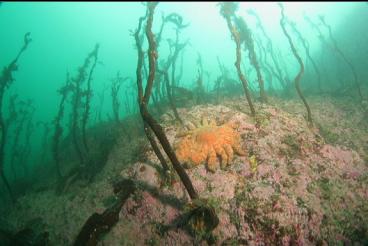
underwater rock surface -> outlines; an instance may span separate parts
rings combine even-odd
[[[317,128],[309,128],[301,113],[303,106],[293,101],[274,102],[275,106],[255,104],[258,110],[256,118],[251,117],[243,100],[227,100],[221,105],[202,105],[187,109],[178,108],[184,121],[197,121],[203,117],[214,120],[220,125],[230,121],[236,123],[245,156],[234,155],[232,163],[224,169],[219,168],[215,173],[208,171],[205,164],[186,170],[201,198],[206,198],[215,209],[220,221],[213,233],[215,245],[302,245],[335,244],[339,242],[364,244],[366,238],[368,187],[367,164],[363,157],[364,151],[358,148],[359,153],[346,145],[326,140]],[[119,220],[104,237],[96,245],[180,245],[207,244],[202,235],[195,234],[181,223],[182,216],[188,209],[189,198],[181,182],[177,177],[168,181],[163,178],[159,161],[150,147],[138,145],[142,142],[140,138],[135,142],[129,143],[129,147],[139,146],[136,152],[128,148],[124,141],[118,141],[111,153],[105,167],[93,183],[85,187],[72,187],[69,193],[57,197],[52,190],[28,194],[19,199],[19,203],[8,215],[13,228],[21,228],[27,220],[41,216],[48,229],[51,245],[72,245],[87,219],[94,213],[101,214],[117,200],[111,185],[115,181],[125,177],[135,181],[136,190],[126,201],[119,214]],[[348,120],[354,120],[354,115],[349,119],[338,112],[335,102],[315,110],[316,119],[322,119],[327,126],[334,124],[331,119],[335,118],[343,126],[334,128],[339,132]],[[175,145],[182,127],[175,122],[172,112],[168,112],[161,117],[161,121],[171,145]],[[360,137],[349,135],[345,138],[355,147],[367,136],[360,133]],[[280,108],[288,109],[291,113],[287,112]],[[340,120],[336,114],[341,114]]]
[[[340,218],[348,219],[363,206],[368,198],[367,183],[362,182],[361,174],[366,176],[367,168],[357,152],[347,148],[326,144],[316,129],[309,129],[303,117],[294,117],[283,111],[271,106],[263,106],[256,120],[243,113],[224,106],[197,106],[189,110],[181,110],[180,114],[186,119],[212,118],[221,123],[235,121],[239,123],[238,130],[242,137],[242,147],[247,153],[246,157],[234,156],[234,162],[224,170],[210,173],[203,164],[187,170],[195,188],[202,197],[208,199],[215,207],[220,219],[220,224],[213,232],[217,245],[246,242],[250,245],[272,244],[283,245],[314,245],[322,243],[326,236],[338,239],[341,228],[332,223]],[[196,235],[189,235],[188,231],[174,223],[183,211],[183,206],[190,200],[179,180],[170,185],[165,185],[159,172],[160,166],[152,151],[148,151],[146,162],[138,162],[120,174],[124,177],[135,179],[140,185],[138,194],[128,199],[121,212],[121,221],[112,229],[113,233],[105,238],[105,242],[112,245],[125,238],[126,242],[130,239],[139,245],[154,242],[160,245],[174,245],[191,244],[196,242]],[[173,126],[170,122],[172,117],[169,113],[162,117],[168,137],[173,144],[180,127]],[[354,226],[345,229],[352,230]]]

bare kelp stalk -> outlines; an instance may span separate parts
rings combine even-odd
[[[299,96],[302,100],[307,110],[307,119],[310,125],[311,123],[312,125],[312,120],[311,111],[309,106],[300,88],[300,81],[304,73],[304,66],[303,62],[296,49],[291,38],[286,29],[285,25],[286,21],[286,17],[285,17],[283,5],[280,2],[279,6],[281,10],[281,14],[280,25],[282,29],[284,34],[287,38],[293,54],[297,60],[300,66],[300,69],[297,75],[294,80],[294,82],[297,92]]]
[[[64,116],[64,110],[65,102],[67,98],[69,93],[72,92],[73,88],[69,78],[69,74],[68,72],[65,85],[61,87],[58,91],[58,92],[61,96],[60,103],[59,102],[58,112],[54,120],[54,133],[52,143],[52,152],[55,165],[56,173],[57,177],[59,181],[63,178],[62,177],[60,166],[60,156],[59,147],[61,139],[63,133],[62,120]]]
[[[197,78],[195,83],[196,85],[194,91],[195,89],[195,98],[196,104],[201,104],[205,102],[205,89],[203,85],[203,67],[202,58],[200,54],[201,53],[198,53],[196,62],[198,67],[198,73]]]
[[[297,35],[303,46],[306,52],[307,57],[312,64],[317,76],[317,82],[320,94],[322,92],[321,79],[321,75],[318,67],[316,63],[310,54],[310,47],[308,42],[302,35],[298,30],[295,23],[289,23],[292,28],[292,29],[296,35]]]
[[[221,14],[226,20],[228,28],[232,35],[234,41],[236,45],[236,59],[235,66],[237,70],[238,76],[242,83],[246,98],[250,108],[252,117],[253,116],[255,116],[255,110],[252,102],[250,93],[248,87],[248,82],[241,70],[240,66],[241,62],[241,47],[240,32],[233,24],[231,18],[236,18],[235,13],[235,12],[237,8],[238,7],[236,3],[228,2],[224,2],[220,4],[220,12]]]
[[[20,160],[19,164],[22,166],[23,170],[23,177],[27,177],[29,172],[27,164],[28,157],[30,156],[31,152],[31,136],[33,132],[34,128],[34,126],[33,121],[32,121],[35,110],[34,106],[32,104],[32,100],[28,100],[27,102],[28,114],[27,121],[25,127],[25,142],[21,149],[21,150],[19,154]]]
[[[93,71],[97,62],[97,58],[99,46],[100,45],[96,44],[94,50],[87,55],[82,66],[78,69],[78,73],[76,77],[71,79],[71,87],[73,93],[71,103],[72,110],[71,115],[70,131],[72,143],[79,159],[79,166],[73,169],[60,180],[57,190],[59,192],[63,192],[67,190],[69,186],[79,178],[90,180],[95,174],[87,172],[92,170],[94,163],[90,156],[89,150],[87,145],[86,132],[86,128],[89,117],[90,105],[90,98],[92,94],[90,83],[91,83]],[[85,81],[87,83],[85,91],[82,86]],[[87,71],[91,63],[93,62],[87,77]],[[82,102],[84,97],[84,103]]]
[[[120,88],[122,85],[123,81],[124,81],[128,78],[125,78],[121,77],[119,72],[117,72],[116,78],[112,79],[111,89],[112,105],[113,113],[115,122],[118,123],[120,123],[120,115],[119,117],[120,104],[118,99],[118,95]]]
[[[354,82],[356,86],[360,99],[361,103],[363,100],[363,98],[360,86],[360,83],[359,83],[357,74],[353,65],[351,62],[342,51],[338,46],[337,43],[332,34],[331,26],[327,24],[324,18],[325,17],[320,16],[320,19],[323,25],[328,29],[329,35],[330,38],[333,44],[334,51],[338,53],[348,66],[350,69],[352,73],[354,78]]]
[[[102,113],[105,97],[105,93],[108,88],[109,87],[105,84],[102,90],[99,90],[101,91],[97,93],[99,100],[99,104],[98,108],[96,112],[96,125],[97,123],[98,122],[102,123]]]
[[[270,93],[274,93],[275,91],[274,87],[273,86],[273,79],[272,75],[276,72],[274,70],[272,74],[273,67],[272,69],[271,65],[268,62],[267,57],[267,53],[265,48],[260,38],[259,37],[254,39],[257,41],[255,42],[258,48],[259,52],[260,56],[259,54],[260,68],[264,69],[265,77],[267,76],[267,80],[269,84],[269,89]]]
[[[19,162],[21,150],[19,142],[20,142],[21,134],[25,129],[25,125],[27,118],[29,115],[26,102],[22,101],[21,100],[18,104],[19,110],[18,108],[17,116],[18,114],[17,120],[14,125],[15,127],[13,132],[11,148],[10,165],[12,173],[12,175],[14,182],[17,178],[16,167],[16,162],[17,160],[19,164]]]
[[[13,180],[15,180],[16,175],[15,168],[13,168],[16,156],[16,155],[13,154],[17,151],[15,147],[14,148],[14,143],[18,143],[17,136],[17,130],[19,127],[19,122],[17,128],[17,122],[19,119],[21,114],[20,110],[17,110],[18,107],[15,105],[20,104],[17,100],[18,95],[16,94],[15,94],[10,96],[9,105],[9,114],[7,119],[5,123],[8,128],[7,130],[9,130],[12,125],[15,127],[12,138],[13,143],[12,144],[11,148],[12,152],[10,158],[10,164],[13,176]],[[22,119],[24,116],[23,114]]]
[[[16,111],[17,116],[16,120],[13,125],[15,126],[12,137],[12,144],[9,150],[10,154],[11,152],[10,159],[10,165],[12,173],[13,181],[17,181],[18,177],[16,172],[19,165],[23,168],[23,177],[27,177],[28,173],[28,168],[26,164],[26,161],[30,153],[30,137],[33,131],[33,125],[32,120],[33,114],[35,110],[30,99],[26,101],[20,101],[18,104],[19,109],[17,113]],[[22,135],[25,143],[21,144],[21,137]],[[10,124],[7,125],[10,126]]]
[[[116,78],[112,79],[111,89],[112,105],[114,119],[117,125],[121,126],[121,130],[122,129],[124,134],[127,136],[130,142],[131,136],[128,130],[124,124],[120,124],[123,122],[121,122],[119,113],[120,109],[120,104],[118,94],[123,82],[130,78],[126,77],[121,77],[119,72],[117,72]]]
[[[234,21],[236,26],[240,33],[240,43],[244,42],[245,46],[245,50],[248,50],[248,54],[250,62],[254,68],[255,68],[259,85],[260,91],[260,96],[261,102],[266,103],[267,103],[267,98],[264,87],[264,82],[257,56],[255,50],[254,46],[254,42],[251,31],[242,17],[236,17],[234,14]]]
[[[73,91],[74,92],[72,104],[72,121],[71,128],[72,140],[76,151],[79,158],[80,168],[84,169],[86,165],[86,153],[88,149],[84,141],[85,137],[85,129],[89,112],[89,104],[88,94],[92,92],[88,89],[88,83],[86,92],[82,90],[82,84],[86,78],[86,72],[92,59],[96,62],[98,51],[98,45],[96,45],[95,48],[85,59],[83,66],[79,68],[77,78],[72,79]],[[83,126],[79,127],[80,115],[80,108],[82,108],[82,100],[83,96],[87,96],[85,103],[85,110],[82,116],[82,125]],[[79,140],[79,130],[81,127],[82,139],[82,144]],[[93,64],[89,74],[88,81],[90,81],[90,77],[94,68]]]
[[[42,165],[45,163],[45,159],[46,159],[48,155],[50,150],[49,147],[49,135],[51,131],[51,127],[49,122],[45,122],[39,121],[36,123],[36,127],[40,127],[41,126],[43,127],[43,131],[42,138],[41,146],[43,146],[43,149],[40,155],[39,163]]]
[[[188,176],[183,168],[180,164],[162,128],[156,120],[149,114],[147,107],[152,90],[154,77],[155,78],[157,53],[155,40],[151,29],[153,20],[154,10],[158,3],[147,3],[147,16],[146,29],[145,31],[149,46],[148,54],[149,62],[149,71],[145,90],[143,90],[141,71],[143,60],[141,42],[138,35],[142,25],[143,18],[140,18],[138,28],[135,34],[136,43],[138,50],[137,80],[138,94],[138,100],[140,108],[140,113],[145,124],[145,128],[148,127],[153,131],[173,165],[174,169],[175,169],[187,190],[189,195],[193,199],[199,198]]]
[[[13,202],[15,202],[15,198],[4,172],[5,150],[6,143],[7,141],[8,127],[6,124],[3,114],[3,103],[5,91],[9,88],[14,80],[12,73],[18,69],[18,65],[17,64],[18,60],[22,54],[27,48],[31,40],[30,35],[30,31],[24,35],[24,43],[21,49],[16,57],[8,66],[4,67],[2,73],[0,77],[0,129],[1,133],[0,140],[0,174],[1,178],[5,185]]]
[[[170,48],[170,54],[166,61],[165,66],[161,69],[156,70],[163,76],[165,84],[166,91],[170,107],[173,111],[175,117],[178,122],[183,125],[183,122],[179,115],[176,107],[175,98],[175,90],[173,89],[177,87],[175,74],[176,70],[176,63],[178,56],[182,50],[187,46],[188,40],[184,43],[179,43],[179,34],[182,29],[188,26],[183,24],[183,20],[181,16],[175,13],[172,13],[163,19],[164,23],[172,22],[175,26],[175,31],[176,35],[175,42],[169,39],[168,41]],[[171,83],[168,73],[170,66],[171,68]],[[157,59],[156,61],[156,68],[157,66]],[[174,50],[172,53],[172,48]],[[159,38],[161,39],[161,35]]]
[[[260,18],[256,12],[252,10],[248,10],[247,13],[255,17],[257,22],[257,26],[261,31],[267,42],[266,46],[267,48],[267,50],[270,55],[276,70],[276,72],[270,65],[271,71],[279,81],[281,85],[284,89],[286,88],[287,84],[282,74],[282,72],[279,64],[276,58],[274,50],[271,39],[266,32],[264,28]]]
[[[148,12],[147,11],[146,16],[140,18],[138,27],[135,33],[134,34],[135,41],[136,43],[138,56],[136,73],[137,83],[138,102],[140,107],[141,103],[146,103],[144,101],[143,94],[142,69],[144,58],[144,53],[142,47],[142,42],[140,37],[139,36],[140,31],[142,27],[142,23],[147,17]],[[153,150],[160,161],[161,164],[164,171],[164,172],[168,172],[169,168],[167,163],[163,155],[160,150],[154,137],[149,126],[146,121],[143,120],[145,133],[153,149]],[[156,59],[155,61],[154,68],[157,64],[157,60]]]
[[[192,200],[198,200],[199,197],[192,184],[191,180],[178,160],[169,142],[161,125],[152,117],[147,108],[152,90],[156,69],[156,61],[158,57],[155,39],[151,29],[154,15],[154,11],[158,3],[156,2],[147,2],[147,11],[146,16],[139,19],[139,25],[134,35],[138,53],[138,58],[136,74],[137,76],[138,100],[141,116],[144,122],[144,126],[147,137],[150,138],[147,134],[150,130],[154,133],[170,160],[174,169],[180,178]],[[207,231],[212,231],[218,224],[218,218],[214,211],[214,209],[206,205],[202,205],[200,206],[196,206],[192,213],[194,220],[200,219],[206,227]],[[145,90],[143,90],[142,75],[141,73],[142,69],[143,59],[142,42],[139,38],[139,34],[144,19],[146,19],[146,29],[145,31],[149,46],[148,50],[149,66],[149,71]],[[169,167],[162,166],[164,169]]]
[[[89,72],[87,82],[87,88],[85,92],[84,91],[85,101],[85,109],[83,113],[82,124],[82,138],[85,149],[88,154],[89,150],[86,135],[86,129],[90,114],[90,105],[92,94],[91,85],[92,77],[95,67],[97,63],[98,55],[99,44],[96,44],[95,48],[91,54],[93,58],[93,63]]]

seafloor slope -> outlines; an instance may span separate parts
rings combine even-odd
[[[213,119],[220,125],[227,122],[236,122],[238,131],[241,137],[241,145],[247,156],[234,155],[234,160],[226,170],[219,169],[214,173],[208,172],[204,164],[187,171],[200,196],[207,199],[215,208],[221,222],[212,234],[217,245],[318,245],[356,242],[361,245],[368,242],[367,228],[368,222],[368,149],[367,123],[362,113],[349,99],[339,100],[316,97],[310,99],[315,124],[314,128],[309,128],[303,116],[304,108],[298,101],[271,100],[272,106],[256,104],[258,113],[256,119],[251,118],[243,99],[225,101],[220,105],[204,105],[186,109],[179,109],[181,117],[187,121],[195,121],[202,118]],[[56,196],[54,191],[44,191],[25,195],[8,215],[9,226],[20,229],[30,219],[41,218],[45,224],[45,229],[49,231],[52,245],[71,245],[83,224],[92,213],[101,212],[115,200],[110,183],[121,177],[130,178],[136,181],[138,189],[127,201],[120,212],[119,221],[100,241],[100,245],[191,245],[196,242],[200,242],[200,235],[191,235],[180,223],[180,217],[187,208],[188,197],[181,182],[173,179],[170,185],[162,181],[158,160],[149,146],[140,138],[133,143],[119,142],[111,153],[107,165],[90,186],[83,188],[74,186],[66,195]],[[172,144],[178,141],[177,133],[182,130],[175,122],[171,113],[167,113],[160,119]]]

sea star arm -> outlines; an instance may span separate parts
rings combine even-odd
[[[225,146],[224,144],[224,149],[228,157],[228,163],[230,163],[233,159],[233,150],[231,146],[226,144]]]
[[[210,147],[208,153],[209,158],[208,159],[208,170],[212,172],[215,172],[216,170],[216,161],[217,163],[216,153],[214,149],[215,148]]]

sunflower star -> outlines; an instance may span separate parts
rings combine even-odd
[[[217,155],[219,155],[221,159],[221,168],[225,168],[233,160],[234,152],[239,155],[245,155],[245,152],[241,149],[240,142],[240,135],[234,128],[234,124],[228,123],[218,126],[212,119],[209,123],[204,117],[201,124],[197,124],[197,126],[189,125],[190,130],[178,135],[183,137],[176,145],[176,154],[180,162],[184,162],[186,165],[193,166],[199,165],[207,161],[207,167],[210,172],[215,172],[217,168]]]

